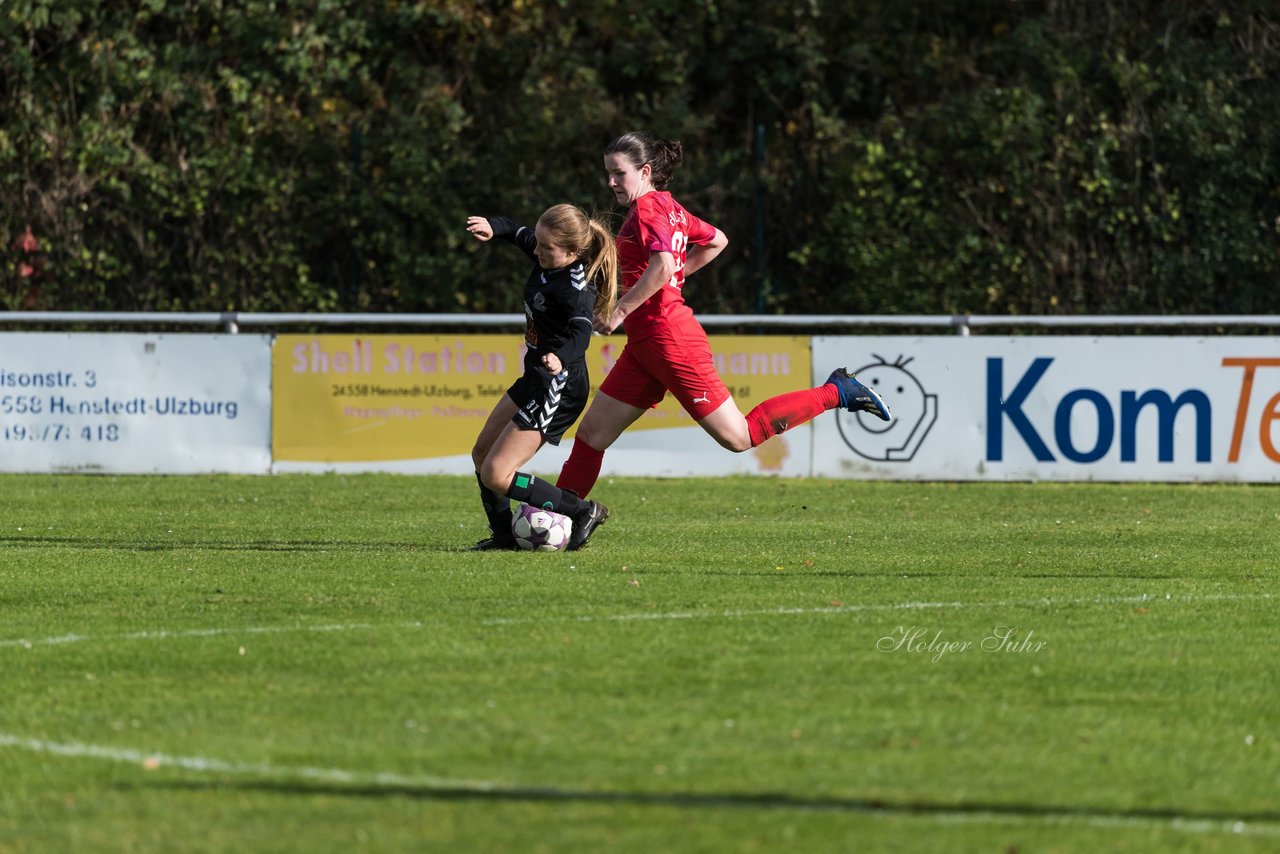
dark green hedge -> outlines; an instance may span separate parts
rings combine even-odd
[[[730,234],[730,251],[689,285],[689,300],[701,311],[824,313],[1280,313],[1280,16],[1272,2],[935,0],[931,2],[696,0],[347,1],[8,0],[0,8],[0,307],[11,309],[513,311],[526,264],[513,251],[472,245],[462,229],[467,213],[501,212],[529,221],[560,200],[610,210],[599,151],[617,133],[642,127],[684,140],[689,158],[673,186],[686,205]]]

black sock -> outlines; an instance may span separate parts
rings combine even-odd
[[[492,536],[496,539],[505,541],[512,537],[511,533],[512,513],[509,498],[500,495],[485,485],[477,471],[476,476],[480,490],[481,498]]]
[[[521,472],[516,472],[506,497],[564,515],[574,517],[581,511],[585,503],[573,492],[560,489],[552,483]]]

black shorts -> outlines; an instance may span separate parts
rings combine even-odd
[[[534,367],[526,366],[526,372],[510,388],[507,393],[519,409],[512,421],[519,429],[536,430],[552,445],[558,445],[563,435],[576,421],[587,405],[590,392],[590,383],[586,363],[583,361],[569,366],[558,375],[553,375],[540,366]]]

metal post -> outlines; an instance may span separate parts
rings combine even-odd
[[[757,292],[756,312],[765,313],[769,287],[765,256],[766,246],[765,225],[766,201],[764,172],[765,164],[765,125],[759,122],[756,127],[753,157],[755,169],[755,181],[754,242],[753,251],[756,263]]]

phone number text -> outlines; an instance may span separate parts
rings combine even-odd
[[[38,424],[26,424],[16,423],[0,425],[0,440],[7,442],[115,442],[121,439],[121,431],[119,425],[112,423],[82,425],[74,428],[60,423]]]

